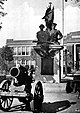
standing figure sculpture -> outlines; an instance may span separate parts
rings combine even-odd
[[[60,42],[59,42],[63,37],[62,32],[61,34],[60,30],[57,30],[56,27],[57,24],[56,23],[52,23],[52,30],[50,31],[49,29],[50,34],[50,38],[49,41],[54,43],[54,45],[60,45]],[[54,52],[53,49],[50,49],[49,52],[49,56],[54,57],[54,55],[58,52]]]
[[[42,47],[41,48],[37,50],[36,48],[36,51],[41,57],[44,57],[48,55],[48,51],[49,45],[46,43],[50,38],[49,32],[45,31],[44,30],[45,27],[42,23],[39,27],[40,29],[41,30],[37,32],[37,34],[38,44],[37,42],[38,46]]]
[[[51,30],[52,29],[52,25],[54,18],[54,5],[52,9],[51,8],[51,3],[52,5],[51,1],[49,4],[50,4],[45,13],[45,16],[41,19],[44,19],[46,24],[46,27]]]
[[[57,44],[59,44],[58,40],[62,39],[63,35],[62,34],[59,30],[55,29],[55,28],[57,24],[52,22],[54,21],[54,5],[52,9],[51,8],[51,3],[52,5],[51,1],[49,4],[50,4],[45,13],[45,16],[41,19],[45,19],[46,26],[47,28],[48,33],[49,31],[50,36],[50,40],[47,41],[53,42]]]
[[[60,30],[55,29],[57,24],[56,23],[52,23],[52,30],[50,32],[50,40],[48,41],[53,42],[56,44],[60,44],[59,41],[60,40],[61,40],[63,36],[61,32],[60,31]]]

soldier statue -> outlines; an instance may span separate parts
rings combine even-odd
[[[42,19],[46,20],[45,21],[46,26],[46,30],[44,30],[45,27],[42,23],[39,27],[40,29],[41,30],[37,32],[37,36],[38,42],[37,44],[41,47],[39,49],[35,49],[35,50],[41,57],[45,57],[50,56],[50,52],[53,51],[49,49],[49,45],[51,44],[55,44],[60,45],[59,39],[60,40],[61,40],[63,36],[61,32],[59,31],[61,30],[57,30],[56,27],[57,24],[53,22],[54,20],[54,6],[51,10],[51,2],[48,4],[50,4],[46,11],[45,15]]]

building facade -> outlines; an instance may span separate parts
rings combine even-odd
[[[36,54],[33,48],[33,44],[31,40],[18,40],[8,39],[6,40],[6,44],[8,47],[12,47],[13,49],[13,54],[14,52],[13,58],[14,56],[14,62],[16,66],[18,63],[19,62],[24,65],[29,65],[29,67],[32,65],[34,65],[35,68],[36,64]]]
[[[69,61],[70,60],[69,64],[66,65],[69,66],[73,69],[80,70],[80,31],[75,31],[77,32],[71,32],[68,34],[67,35],[65,39],[64,40],[64,44],[65,48],[67,51],[66,50],[66,55],[69,56],[69,58],[68,56],[66,60]],[[64,62],[64,64],[65,64],[65,63]]]

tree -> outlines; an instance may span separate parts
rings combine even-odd
[[[3,47],[2,50],[1,55],[4,60],[8,61],[12,61],[13,59],[13,53],[12,48],[11,48],[7,46]]]
[[[0,13],[0,17],[4,17],[7,13],[4,12],[4,10],[3,6],[5,1],[8,1],[6,0],[0,0],[0,10],[1,8]],[[0,22],[0,30],[2,27],[2,22]]]
[[[13,49],[7,46],[5,46],[1,48],[0,57],[0,67],[3,72],[3,70],[7,73],[8,72],[11,66],[13,63]],[[11,63],[12,61],[12,64]]]

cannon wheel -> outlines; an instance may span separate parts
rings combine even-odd
[[[43,89],[42,84],[39,80],[39,83],[38,81],[35,87],[34,94],[34,109],[33,113],[37,113],[41,112],[41,110],[43,99]]]
[[[10,108],[12,104],[13,100],[13,98],[9,97],[4,96],[6,97],[0,96],[0,108],[5,111],[8,111]],[[1,88],[4,93],[5,91],[8,92],[9,91],[10,81],[6,80],[4,80],[2,84],[2,88]]]

